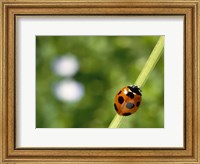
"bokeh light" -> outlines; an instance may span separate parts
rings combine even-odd
[[[84,93],[84,88],[82,84],[73,80],[64,80],[62,81],[57,83],[54,88],[54,92],[57,98],[62,101],[67,102],[76,102],[78,101],[83,97]]]
[[[76,74],[79,68],[79,64],[78,61],[74,55],[70,54],[67,54],[62,56],[55,59],[55,60],[53,64],[53,69],[56,74],[62,76],[72,76]]]

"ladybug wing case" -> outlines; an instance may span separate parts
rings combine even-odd
[[[115,96],[115,101],[114,106],[116,111],[119,115],[126,116],[131,115],[131,114],[136,112],[137,111],[139,106],[141,102],[141,94],[139,94],[132,92],[133,91],[128,88],[130,87],[125,87],[121,89],[119,93]]]

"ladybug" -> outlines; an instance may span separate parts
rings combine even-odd
[[[133,86],[127,86],[121,89],[115,97],[114,102],[114,106],[117,113],[122,116],[128,116],[137,111],[141,103],[142,97],[141,91],[139,87],[137,86],[131,85]]]

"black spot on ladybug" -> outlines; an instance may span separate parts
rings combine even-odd
[[[123,91],[119,91],[118,96],[121,92]]]
[[[135,108],[133,107],[136,106],[132,103],[127,103],[126,107],[129,109]]]
[[[128,87],[130,90],[138,95],[142,96],[140,90],[137,86],[128,86]]]
[[[138,107],[140,105],[140,101],[138,102],[137,102],[136,106]]]
[[[118,111],[118,109],[116,105],[117,104],[114,104],[115,110]]]
[[[121,105],[124,101],[124,98],[121,96],[119,96],[118,101]]]
[[[123,113],[123,116],[127,116],[131,115],[131,113]]]
[[[129,97],[132,99],[134,98],[134,94],[132,92],[128,92],[127,95]]]

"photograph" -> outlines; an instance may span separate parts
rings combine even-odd
[[[120,124],[119,128],[164,128],[164,53],[163,51],[154,68],[149,74],[144,85],[141,87],[134,84],[143,69],[160,36],[36,36],[36,128],[107,128],[116,114],[124,118]]]

